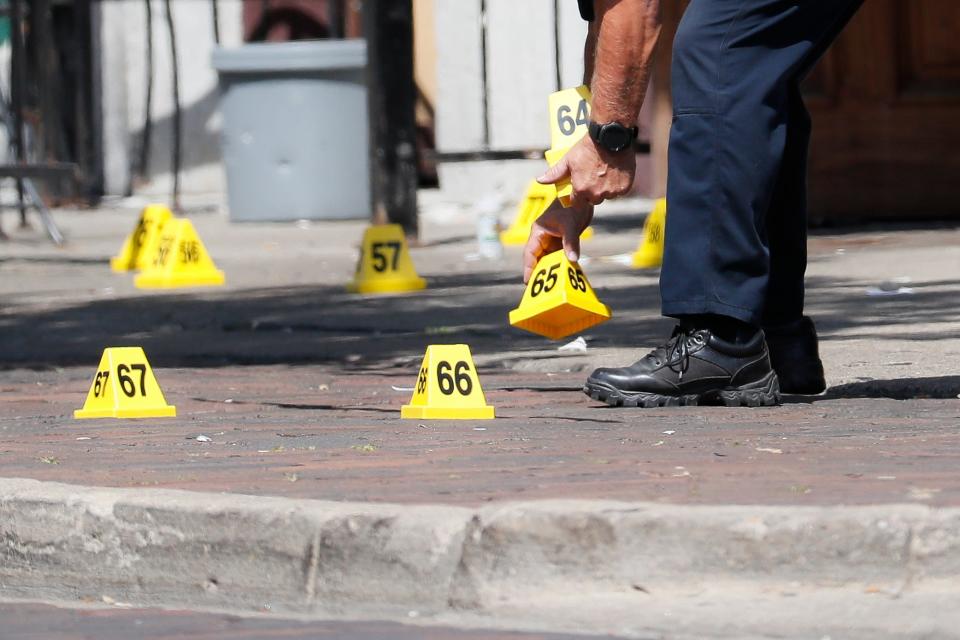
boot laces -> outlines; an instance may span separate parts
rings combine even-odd
[[[653,357],[657,365],[664,364],[673,371],[678,373],[679,381],[682,381],[685,372],[689,369],[690,347],[695,344],[702,344],[704,339],[698,330],[679,325],[674,328],[671,337],[664,346],[651,353],[649,357]],[[661,350],[664,354],[661,362],[660,354]]]

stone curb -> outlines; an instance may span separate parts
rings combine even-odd
[[[592,501],[553,501],[499,504],[478,508],[331,502],[164,490],[92,488],[22,479],[0,479],[0,592],[4,597],[66,601],[112,599],[139,605],[361,616],[393,615],[413,609],[425,614],[454,610],[483,613],[514,595],[579,591],[622,591],[636,585],[652,588],[725,581],[842,586],[867,583],[896,589],[929,581],[953,580],[960,571],[960,509],[934,509],[916,504],[855,507],[680,506]]]

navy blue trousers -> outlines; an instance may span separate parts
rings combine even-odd
[[[782,324],[799,318],[803,312],[806,262],[806,170],[811,123],[798,85],[857,10],[864,0],[692,0],[679,26],[674,45],[672,75],[674,114],[669,147],[665,251],[660,283],[663,315],[720,314],[756,325]]]

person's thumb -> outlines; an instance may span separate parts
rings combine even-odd
[[[536,179],[541,184],[554,184],[569,176],[569,168],[565,157],[559,160],[556,164],[552,166],[541,176]]]
[[[580,253],[580,232],[576,227],[578,226],[573,222],[572,216],[568,216],[563,227],[563,231],[562,244],[564,252],[568,260],[575,263],[579,261]]]

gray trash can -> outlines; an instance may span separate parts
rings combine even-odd
[[[230,219],[237,221],[275,221],[305,219],[368,219],[370,212],[367,103],[365,78],[366,44],[362,39],[252,44],[213,51],[213,64],[219,75],[223,158],[226,171]]]

